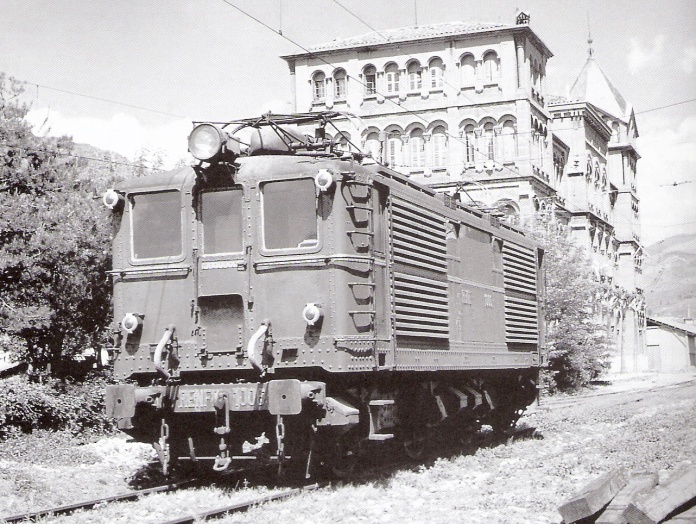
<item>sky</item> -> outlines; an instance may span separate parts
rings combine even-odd
[[[378,30],[459,20],[468,21],[513,23],[518,7],[531,15],[530,25],[554,54],[547,66],[547,93],[565,95],[588,57],[588,32],[592,35],[594,55],[602,69],[635,110],[639,134],[638,192],[641,199],[642,243],[648,245],[672,235],[696,230],[696,0],[485,0],[89,0],[0,0],[0,71],[26,83],[25,99],[32,107],[29,117],[38,135],[71,135],[75,141],[118,152],[134,161],[140,150],[159,151],[169,165],[186,156],[186,140],[193,121],[222,121],[255,116],[267,111],[289,112],[291,96],[289,69],[280,56],[300,52],[312,45]]]

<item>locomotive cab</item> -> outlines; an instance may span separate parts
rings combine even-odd
[[[333,142],[304,135],[296,125],[325,124],[338,114],[264,118],[238,122],[238,129],[251,129],[248,142],[211,124],[200,125],[190,134],[189,149],[201,161],[193,167],[125,181],[104,199],[117,215],[113,257],[114,317],[112,358],[115,376],[124,382],[107,388],[107,409],[123,430],[155,446],[165,469],[177,461],[211,462],[217,472],[248,462],[298,464],[309,473],[313,451],[340,471],[365,441],[398,440],[409,454],[417,454],[433,430],[471,432],[488,423],[502,430],[511,427],[536,394],[535,384],[543,338],[539,301],[543,293],[540,252],[517,231],[494,224],[484,214],[457,204],[360,155],[335,151]]]

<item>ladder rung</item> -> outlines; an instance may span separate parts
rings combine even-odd
[[[368,440],[377,441],[383,441],[387,440],[392,439],[394,438],[394,434],[373,434],[369,435]]]
[[[369,406],[377,406],[392,405],[396,404],[394,399],[375,399],[370,401],[369,402]]]

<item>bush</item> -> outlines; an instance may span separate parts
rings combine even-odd
[[[0,391],[0,438],[6,438],[18,432],[28,433],[39,429],[59,431],[66,430],[76,435],[84,432],[107,433],[113,431],[113,423],[105,416],[104,391],[107,379],[100,377],[78,384],[49,379],[43,383],[35,383],[24,377],[14,377],[3,381]]]

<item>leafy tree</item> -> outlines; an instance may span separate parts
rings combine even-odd
[[[548,362],[543,378],[550,391],[576,389],[585,385],[609,366],[609,351],[605,329],[599,320],[596,297],[601,294],[601,284],[596,281],[591,263],[585,251],[571,240],[567,231],[557,222],[536,220],[525,227],[545,250],[546,288],[545,310],[547,329]]]
[[[19,102],[23,85],[0,72],[0,330],[12,339],[17,357],[28,361],[34,370],[44,370],[50,365],[58,375],[71,373],[65,364],[86,347],[96,347],[101,339],[110,306],[110,298],[107,277],[110,225],[108,216],[94,193],[110,183],[102,178],[92,179],[86,165],[72,153],[74,147],[70,138],[42,138],[35,136],[25,118],[29,107]]]

